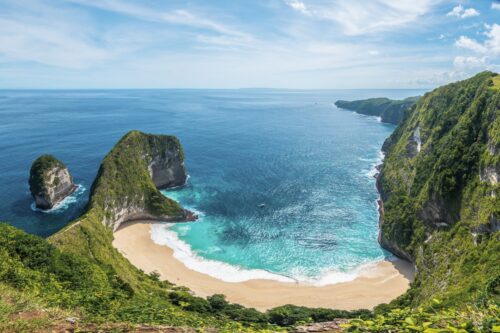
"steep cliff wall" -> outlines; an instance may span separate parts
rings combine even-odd
[[[121,223],[128,220],[145,219],[150,219],[168,221],[182,221],[193,217],[189,212],[183,209],[174,201],[163,196],[158,189],[183,185],[186,181],[187,175],[184,164],[184,155],[179,141],[173,136],[147,134],[137,131],[131,131],[123,137],[105,158],[101,164],[97,177],[92,187],[90,203],[90,210],[96,210],[102,214],[102,222],[113,230],[117,229]]]
[[[500,91],[493,83],[496,73],[484,72],[470,79],[445,86],[424,95],[411,113],[387,140],[383,147],[386,157],[377,181],[377,186],[381,195],[380,244],[397,255],[415,263],[419,273],[412,289],[408,295],[415,304],[427,301],[429,296],[444,295],[451,301],[462,302],[483,297],[488,285],[498,283],[500,276],[500,244],[498,230],[498,221],[500,214],[500,205],[498,181],[500,136]]]
[[[73,192],[76,188],[68,169],[64,164],[53,156],[49,155],[42,155],[33,162],[30,172],[29,182],[31,194],[35,200],[36,207],[44,210],[53,208],[58,203]]]

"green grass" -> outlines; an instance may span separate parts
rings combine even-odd
[[[493,85],[492,86],[494,89],[499,90],[500,88],[500,76],[498,75],[496,75],[496,76],[492,78]]]

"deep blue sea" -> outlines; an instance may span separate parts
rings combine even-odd
[[[377,212],[374,167],[381,159],[380,148],[384,140],[393,130],[395,126],[382,123],[376,118],[338,109],[332,104],[338,99],[358,99],[382,96],[400,98],[422,94],[414,90],[345,90],[317,91],[248,89],[244,90],[154,90],[0,91],[0,219],[29,232],[44,236],[51,235],[82,212],[88,199],[89,191],[101,160],[123,134],[132,129],[178,136],[185,150],[187,167],[190,177],[186,187],[163,192],[201,215],[197,223],[153,226],[154,241],[174,247],[176,256],[189,267],[229,281],[238,281],[259,277],[313,281],[323,283],[346,279],[360,266],[389,256],[377,243]],[[31,162],[42,153],[53,154],[65,163],[81,188],[78,192],[50,213],[33,210],[27,181]]]

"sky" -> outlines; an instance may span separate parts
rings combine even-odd
[[[113,88],[278,88],[299,89],[430,88],[462,79],[484,70],[500,72],[500,0],[460,1],[422,0],[140,0],[0,0],[0,89]]]

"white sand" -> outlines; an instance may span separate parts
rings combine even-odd
[[[363,308],[370,309],[379,304],[389,302],[406,291],[414,276],[414,267],[409,263],[401,260],[389,261],[382,261],[370,267],[369,271],[363,271],[352,281],[323,286],[318,286],[296,283],[289,283],[270,280],[251,280],[243,282],[226,282],[187,268],[184,264],[173,257],[173,250],[168,247],[155,244],[150,237],[150,230],[151,224],[147,222],[135,222],[124,224],[114,234],[113,245],[134,265],[147,273],[155,271],[159,273],[161,278],[176,284],[187,287],[199,296],[204,297],[214,294],[224,294],[229,301],[262,310],[286,304],[293,304],[312,307],[323,307],[350,310]]]

